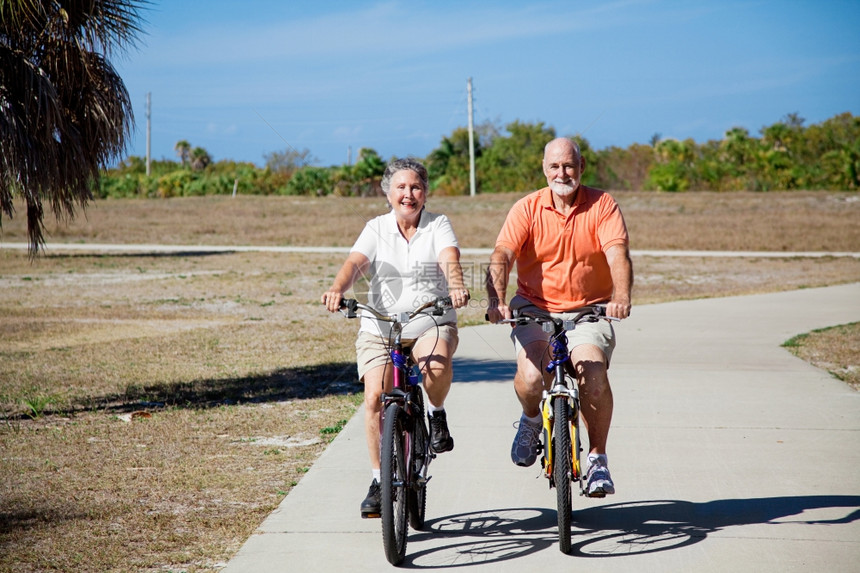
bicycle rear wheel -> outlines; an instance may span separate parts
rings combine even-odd
[[[557,493],[557,509],[559,540],[559,550],[564,553],[569,553],[571,548],[571,508],[572,504],[571,495],[572,461],[571,428],[570,424],[568,400],[558,397],[553,400],[554,423],[553,428],[553,479]]]
[[[423,394],[420,387],[415,387],[413,397],[414,408],[413,415],[413,421],[415,425],[412,434],[411,453],[409,457],[411,465],[409,479],[411,485],[407,489],[407,499],[409,522],[413,529],[419,531],[423,529],[425,520],[427,484],[421,478],[426,466],[429,462],[429,437],[424,417]]]
[[[383,543],[387,560],[394,565],[400,564],[404,559],[407,540],[407,497],[406,493],[407,477],[407,464],[406,457],[407,439],[405,413],[399,404],[392,403],[385,411],[381,453],[381,510]]]

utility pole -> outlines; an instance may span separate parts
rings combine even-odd
[[[146,117],[147,121],[146,140],[146,176],[149,177],[151,173],[151,96],[151,92],[147,92],[146,97]]]
[[[469,146],[470,176],[470,196],[475,196],[476,192],[475,160],[474,147],[473,107],[472,94],[472,79],[470,76],[467,83],[468,99],[468,124]]]

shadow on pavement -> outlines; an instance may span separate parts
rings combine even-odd
[[[458,359],[456,355],[453,361],[454,379],[454,383],[475,382],[497,382],[508,383],[512,382],[516,369],[516,364],[513,357],[509,360]]]
[[[785,525],[832,526],[860,521],[860,496],[819,496],[806,496],[717,500],[709,502],[691,502],[679,500],[652,500],[614,504],[574,511],[571,557],[609,558],[652,553],[676,549],[703,541],[711,534],[729,527],[766,524],[778,527]],[[458,567],[516,559],[546,549],[558,550],[555,510],[532,508],[513,508],[459,514],[426,522],[424,531],[412,533],[405,566],[413,568]],[[452,542],[422,550],[418,544],[441,537]]]

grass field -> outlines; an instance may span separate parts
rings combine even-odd
[[[206,571],[226,561],[299,479],[362,401],[352,362],[356,325],[324,312],[317,301],[341,264],[344,255],[271,253],[95,255],[51,252],[31,262],[22,250],[0,250],[0,571]],[[99,201],[68,226],[48,222],[48,242],[219,245],[351,245],[367,219],[385,211],[382,199],[237,197],[207,197],[188,199]],[[625,192],[616,195],[628,221],[634,249],[860,252],[860,196],[851,193],[667,194]],[[860,259],[848,257],[792,258],[641,257],[635,257],[634,305],[688,298],[735,295],[860,281]],[[430,199],[428,209],[448,213],[463,247],[490,247],[515,195]],[[856,324],[792,339],[787,348],[850,381],[857,379],[860,333]],[[476,303],[460,314],[461,325],[482,323],[481,256],[464,259]],[[14,220],[3,220],[2,242],[25,241],[22,210]]]

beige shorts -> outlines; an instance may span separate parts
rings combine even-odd
[[[390,363],[389,339],[364,331],[360,331],[355,344],[356,348],[357,364],[359,379],[363,380],[366,373],[372,369]],[[442,324],[437,328],[429,328],[416,339],[402,339],[402,345],[405,352],[409,352],[417,341],[425,339],[429,337],[434,339],[438,338],[444,340],[448,343],[451,354],[455,353],[459,340],[457,326],[453,324]]]
[[[569,349],[586,344],[593,345],[601,349],[605,356],[608,366],[616,343],[615,334],[611,322],[604,320],[599,320],[595,322],[584,322],[577,325],[575,329],[567,332]],[[531,323],[526,325],[517,325],[512,329],[511,336],[518,356],[524,346],[536,341],[543,341],[549,344],[550,333],[544,332],[540,324]],[[531,313],[537,313],[565,319],[573,319],[579,312],[561,313],[550,313],[533,305],[528,300],[516,295],[511,301],[510,308]]]

